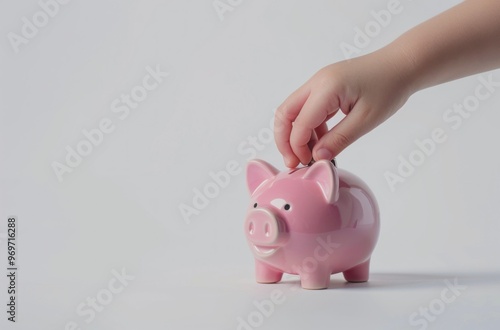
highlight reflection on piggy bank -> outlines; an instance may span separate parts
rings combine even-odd
[[[370,258],[377,241],[379,230],[379,209],[372,192],[362,180],[347,171],[336,168],[332,163],[325,160],[317,161],[313,165],[279,172],[276,168],[261,160],[251,160],[247,166],[247,184],[251,194],[251,201],[244,225],[245,234],[250,248],[255,258],[255,271],[257,283],[275,283],[281,280],[283,273],[300,275],[301,286],[306,289],[323,289],[328,287],[331,274],[342,272],[348,282],[364,282],[368,280]]]

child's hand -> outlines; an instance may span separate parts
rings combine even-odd
[[[330,160],[357,139],[379,125],[398,110],[406,101],[410,95],[409,77],[402,76],[400,72],[408,72],[401,69],[404,60],[402,56],[396,59],[380,51],[368,55],[330,65],[322,69],[301,87],[286,99],[276,112],[275,119],[275,138],[277,146],[284,158],[286,166],[292,168],[301,163],[305,165],[313,160],[326,159]],[[339,109],[347,116],[328,132],[326,122],[336,114]]]
[[[500,0],[477,0],[464,2],[412,29],[381,50],[358,58],[333,64],[322,69],[305,84],[291,95],[277,110],[275,118],[275,138],[279,151],[283,154],[287,167],[296,167],[298,163],[307,164],[313,159],[331,159],[357,139],[384,121],[400,108],[411,94],[421,89],[476,73],[500,67]],[[347,116],[329,132],[325,123],[340,110]]]

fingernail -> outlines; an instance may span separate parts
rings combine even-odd
[[[317,157],[317,160],[322,159],[330,160],[334,157],[333,156],[332,152],[325,148],[320,148],[316,153]]]

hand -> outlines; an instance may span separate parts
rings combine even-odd
[[[312,160],[326,159],[330,160],[360,137],[382,123],[399,109],[411,95],[409,67],[405,52],[392,49],[372,53],[361,57],[336,63],[323,68],[301,87],[288,97],[276,111],[274,130],[276,144],[284,159],[286,166],[292,168],[301,163],[306,165]],[[337,114],[340,109],[347,116],[329,131],[326,122]]]

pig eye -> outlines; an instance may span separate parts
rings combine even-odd
[[[253,207],[256,208],[257,208],[257,205],[259,204],[255,203],[254,203]]]
[[[288,203],[284,205],[284,210],[288,211],[290,208],[291,207],[290,204],[289,205]]]

